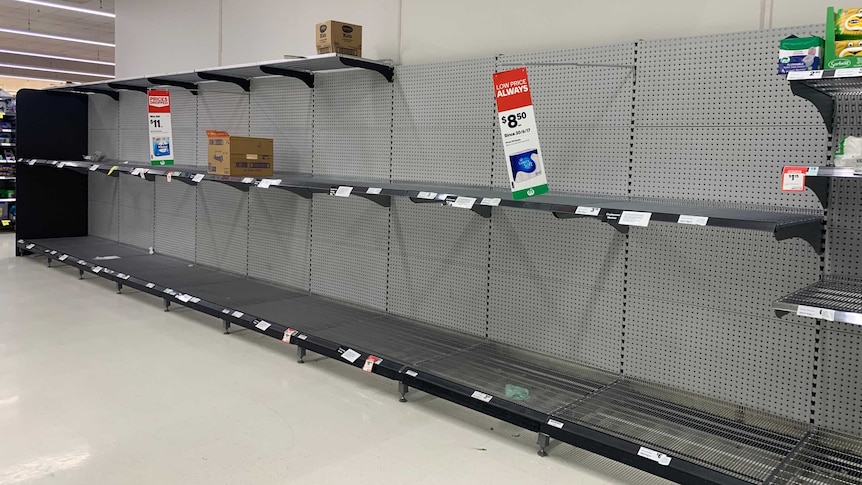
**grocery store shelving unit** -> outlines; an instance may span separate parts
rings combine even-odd
[[[15,185],[14,166],[16,159],[16,144],[17,140],[16,133],[17,119],[14,112],[3,107],[4,100],[0,99],[0,230],[13,229],[16,221],[16,198],[8,196],[15,193]],[[7,190],[12,192],[7,194]]]
[[[814,336],[812,325],[744,314],[753,297],[729,311],[702,303],[723,290],[713,273],[743,271],[779,254],[820,260],[823,214],[802,206],[770,209],[733,199],[685,197],[661,200],[643,194],[668,173],[681,185],[679,171],[649,170],[644,178],[637,171],[650,143],[634,144],[663,128],[634,124],[647,118],[631,100],[648,99],[652,61],[663,71],[680,49],[675,43],[657,41],[536,55],[539,69],[565,69],[564,91],[552,93],[553,85],[534,90],[534,102],[546,111],[549,153],[586,132],[604,135],[599,154],[585,141],[582,152],[600,162],[590,167],[549,165],[549,171],[568,184],[549,195],[515,201],[499,182],[499,167],[486,165],[497,133],[475,128],[494,118],[489,74],[500,65],[529,62],[519,56],[394,69],[387,63],[331,55],[112,81],[22,94],[18,105],[26,107],[19,169],[22,222],[16,244],[21,255],[37,255],[76,269],[79,276],[93,275],[159,298],[167,311],[177,304],[220,319],[227,333],[234,324],[295,346],[300,363],[309,350],[397,382],[402,402],[412,387],[538,433],[539,454],[545,455],[551,437],[684,484],[740,484],[862,483],[862,456],[857,437],[810,422],[810,369],[766,379],[762,388],[751,386],[750,360],[772,366],[771,360],[794,367],[808,355],[799,340]],[[208,175],[202,164],[152,168],[126,159],[81,161],[80,154],[91,152],[80,132],[54,144],[45,141],[87,125],[88,92],[102,104],[120,100],[119,118],[138,119],[121,104],[152,86],[172,86],[203,99],[206,83],[231,84],[231,101],[264,88],[269,104],[289,97],[257,79],[264,76],[293,77],[315,91],[312,97],[295,96],[287,113],[312,113],[316,165],[300,174],[281,172],[267,179]],[[295,208],[299,225],[312,216],[314,245],[299,261],[312,279],[329,274],[337,284],[326,295],[300,289],[253,278],[246,247],[237,272],[220,265],[230,257],[226,252],[210,263],[179,256],[94,235],[88,229],[88,191],[129,187],[135,200],[154,199],[150,207],[126,206],[109,213],[118,202],[92,200],[112,226],[127,209],[133,223],[152,228],[160,217],[174,221],[167,229],[205,228],[202,244],[239,226],[251,232],[249,201],[265,199],[275,228],[267,240],[286,247],[298,226],[282,227]],[[469,315],[446,311],[475,286],[485,300],[469,302],[488,311],[505,298],[530,307],[512,327],[468,327]],[[406,275],[410,296],[441,296],[426,323],[393,310],[399,280],[394,268],[420,264],[431,259],[441,271]],[[415,158],[412,109],[423,130],[437,114],[463,122],[442,135],[458,149],[438,155],[420,151]],[[608,364],[549,355],[551,345],[601,347],[599,329],[611,336]],[[385,280],[386,308],[340,298],[351,281],[372,287]],[[702,293],[686,300],[665,285],[668,266],[684,277],[707,280]],[[472,183],[398,181],[398,173],[421,173],[435,163]],[[601,101],[601,108],[574,110],[560,99],[573,91],[568,75],[586,86],[583,99]],[[360,82],[314,79],[315,72],[350,67],[374,71]],[[691,382],[728,363],[736,382]],[[355,109],[332,93],[340,88],[351,93],[353,103],[381,99],[392,104]],[[703,42],[722,52],[758,53],[726,44],[735,38],[724,36]],[[630,70],[614,69],[612,81],[602,66],[635,64],[639,66],[637,98]],[[609,195],[589,196],[576,189],[601,178]],[[758,33],[743,42],[764,42],[770,53],[780,33]],[[552,107],[559,105],[561,118],[583,117],[576,126],[552,124]],[[529,268],[506,266],[523,254],[542,262]],[[504,239],[505,232],[536,235],[529,245]],[[359,150],[345,128],[367,130]],[[46,192],[65,202],[60,208],[38,197]],[[377,251],[382,266],[367,264],[367,251]],[[679,366],[692,345],[704,352]],[[453,88],[473,82],[471,88],[452,101]],[[238,102],[246,130],[255,121]],[[759,337],[741,338],[738,328],[748,326]],[[36,123],[50,108],[55,114],[49,125]],[[609,121],[589,118],[598,110],[610,111]],[[618,107],[601,97],[620,92]],[[744,252],[707,258],[730,247]],[[421,91],[428,86],[445,86],[445,93]],[[541,278],[558,270],[570,279]],[[200,116],[201,101],[184,112]],[[477,247],[468,260],[457,249]],[[389,164],[376,171],[368,167],[380,159]],[[268,258],[283,259],[262,242]],[[233,212],[250,217],[236,222],[227,217]],[[475,139],[488,143],[473,155]],[[674,72],[675,88],[685,78]],[[458,138],[475,129],[476,138]],[[726,352],[707,355],[710,346]],[[672,140],[685,130],[675,126]],[[738,58],[728,68],[745,66]],[[768,301],[756,308],[770,312]],[[649,304],[662,311],[653,317]]]

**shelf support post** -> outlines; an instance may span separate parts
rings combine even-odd
[[[537,444],[539,448],[538,453],[539,457],[547,457],[547,449],[550,443],[550,436],[544,433],[540,432],[538,434]]]
[[[409,387],[403,382],[399,381],[398,386],[398,391],[400,395],[399,402],[403,403],[407,403],[406,395],[409,391]]]
[[[224,319],[222,320],[223,324],[223,334],[227,335],[228,333],[229,335],[230,323],[228,320]]]
[[[164,303],[164,312],[168,312],[169,310],[170,304],[170,300],[166,298],[163,299]]]
[[[300,364],[304,364],[305,363],[304,358],[306,354],[306,350],[304,347],[297,345],[297,353],[298,361],[296,361]]]
[[[81,280],[83,279],[84,271],[81,269],[77,270],[79,271],[79,280]]]
[[[122,293],[122,289],[123,287],[122,283],[118,282],[116,282],[117,292],[117,294],[121,294]]]

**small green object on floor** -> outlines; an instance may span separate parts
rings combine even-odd
[[[510,384],[506,384],[505,389],[505,394],[507,398],[514,400],[523,401],[529,399],[529,390],[525,388]]]

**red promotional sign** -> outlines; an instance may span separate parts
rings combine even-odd
[[[493,78],[495,87],[498,112],[503,112],[532,105],[532,104],[526,67],[493,74]]]
[[[170,92],[167,90],[148,90],[148,113],[170,113]]]
[[[801,166],[785,166],[782,172],[782,181],[781,190],[784,192],[805,192],[805,177],[809,167]]]

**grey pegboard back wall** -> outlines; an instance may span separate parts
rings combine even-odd
[[[229,240],[243,238],[220,225],[217,213],[240,204],[235,225],[242,226],[241,209],[246,206],[248,254],[227,255],[231,268],[261,278],[438,324],[440,319],[429,319],[431,295],[418,290],[416,276],[429,271],[442,280],[475,282],[486,276],[486,297],[473,308],[465,298],[452,312],[464,311],[463,330],[480,335],[483,303],[488,337],[609,370],[635,375],[799,419],[807,419],[813,374],[814,325],[796,318],[774,319],[765,302],[786,288],[794,289],[817,278],[820,258],[800,241],[775,242],[769,236],[743,231],[658,225],[634,230],[628,238],[594,221],[559,221],[528,211],[495,209],[490,224],[474,214],[397,202],[391,211],[354,197],[346,200],[317,195],[310,202],[291,195],[253,189],[246,197],[227,187],[212,191],[204,182],[184,214],[196,214],[196,230],[192,230],[197,261],[212,261]],[[492,70],[528,64],[540,131],[553,190],[621,196],[628,195],[818,210],[814,194],[781,194],[778,190],[780,167],[786,164],[824,164],[829,140],[814,108],[790,94],[785,82],[773,74],[776,39],[823,29],[807,27],[498,57]],[[203,130],[219,117],[237,115],[215,127],[240,135],[244,125],[251,135],[277,138],[278,169],[309,171],[321,175],[506,185],[488,59],[396,68],[394,86],[372,72],[318,74],[314,91],[295,80],[275,78],[253,80],[250,96],[227,84],[206,84],[210,91],[195,99],[198,160],[205,156]],[[542,308],[544,325],[532,324],[516,311],[513,254],[527,245],[522,236],[532,231],[545,236],[530,254],[540,276],[532,279],[526,308]],[[189,199],[173,187],[174,198],[156,199],[155,243],[179,252],[189,230],[172,242],[165,237],[171,225],[159,226],[175,205]],[[455,258],[426,258],[459,241],[460,229],[484,225],[488,234],[466,234]],[[656,359],[671,351],[674,332],[692,345],[663,368]],[[572,66],[576,63],[637,65],[636,85],[625,68]],[[484,272],[459,264],[464,254],[491,265]],[[439,226],[445,244],[436,245],[420,235]],[[437,151],[427,148],[434,136],[454,142]],[[737,345],[720,356],[715,352],[729,335]],[[764,370],[736,388],[732,376],[745,380],[744,372],[759,372],[756,363]],[[439,116],[449,116],[457,129],[433,125]],[[445,94],[421,85],[445,85],[458,92]],[[282,259],[266,261],[268,251],[281,251]],[[820,422],[839,423],[843,410]],[[465,292],[482,298],[475,286],[463,286]],[[418,132],[422,123],[431,123],[433,133]],[[832,368],[851,368],[840,356]],[[468,154],[457,161],[446,159],[457,151]],[[309,268],[307,286],[303,286],[305,258]],[[397,241],[393,229],[406,229]],[[490,111],[485,127],[480,112]],[[310,212],[305,232],[301,219]],[[425,217],[433,223],[418,229]]]

